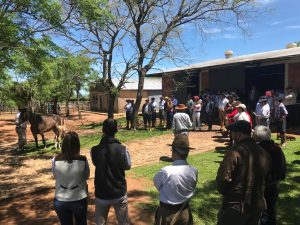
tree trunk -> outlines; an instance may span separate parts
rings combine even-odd
[[[142,71],[139,71],[138,74],[139,76],[138,87],[136,99],[133,115],[133,120],[132,125],[134,130],[136,130],[137,126],[136,128],[138,118],[138,114],[140,106],[143,96],[144,79],[146,74]]]
[[[67,98],[66,101],[65,109],[66,115],[67,118],[70,114],[69,107],[69,98]]]
[[[80,100],[79,91],[77,88],[76,92],[77,96],[77,106],[78,114],[78,118],[81,119],[81,115],[80,104]]]
[[[115,94],[111,94],[109,91],[109,95],[108,108],[108,118],[114,118],[114,107],[116,96]]]

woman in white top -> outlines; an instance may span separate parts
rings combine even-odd
[[[52,161],[52,169],[54,177],[56,181],[55,187],[55,191],[54,208],[59,218],[61,225],[73,225],[73,215],[77,225],[87,225],[87,181],[86,181],[89,177],[90,171],[87,159],[85,156],[80,155],[80,143],[79,138],[77,133],[73,132],[70,132],[65,135],[62,145],[62,152],[55,156]]]
[[[200,130],[201,128],[201,122],[200,118],[201,114],[200,116],[202,105],[202,100],[198,97],[200,96],[194,96],[194,101],[192,107],[193,113],[192,117],[193,123],[193,130]]]

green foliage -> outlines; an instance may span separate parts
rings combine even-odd
[[[107,0],[76,0],[74,5],[80,16],[80,20],[86,20],[88,24],[93,24],[97,27],[99,27],[103,26],[105,18],[109,15],[105,9],[106,6],[108,2]]]
[[[221,204],[221,196],[217,191],[215,181],[216,174],[219,164],[222,160],[225,149],[219,149],[217,150],[193,155],[188,158],[189,163],[198,169],[199,173],[198,181],[195,194],[190,203],[194,219],[194,224],[201,225],[211,225],[216,224],[217,214]],[[298,137],[297,140],[293,142],[289,142],[287,146],[283,149],[287,160],[287,176],[285,180],[280,183],[280,193],[277,205],[278,220],[278,224],[290,225],[297,224],[300,218],[300,207],[299,203],[300,199],[299,179],[300,175],[300,162],[299,157],[300,153],[299,148],[300,144],[300,140]],[[135,168],[129,173],[139,177],[143,177],[152,181],[155,174],[164,166],[168,165],[170,163],[160,162],[161,163]],[[148,190],[148,194],[153,197],[153,202],[149,203],[142,203],[140,207],[148,209],[154,215],[156,209],[158,205],[159,194],[154,187]],[[289,212],[293,209],[293,213]]]
[[[63,16],[61,4],[58,0],[15,0],[13,1],[1,1],[0,6],[0,68],[11,68],[15,63],[12,57],[13,54],[31,45],[33,40],[37,38],[37,34],[53,29],[62,29]]]

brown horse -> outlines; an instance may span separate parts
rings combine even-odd
[[[49,131],[51,130],[53,131],[55,135],[54,139],[55,143],[55,148],[59,148],[60,146],[60,131],[58,127],[59,126],[63,125],[63,119],[59,116],[55,115],[51,116],[43,116],[35,114],[28,110],[24,112],[22,112],[20,116],[23,121],[29,121],[31,125],[31,128],[30,128],[35,140],[36,146],[38,149],[38,140],[37,135],[40,134],[43,142],[44,148],[46,148],[46,142],[44,137],[44,133]]]

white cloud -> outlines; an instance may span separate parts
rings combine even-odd
[[[288,29],[300,29],[300,25],[290,25],[285,27]]]
[[[220,33],[223,31],[219,28],[211,28],[207,29],[203,29],[203,32],[207,34],[213,34]]]
[[[227,33],[226,35],[225,33],[223,37],[226,39],[238,39],[241,37],[239,35],[235,34],[231,34]]]

